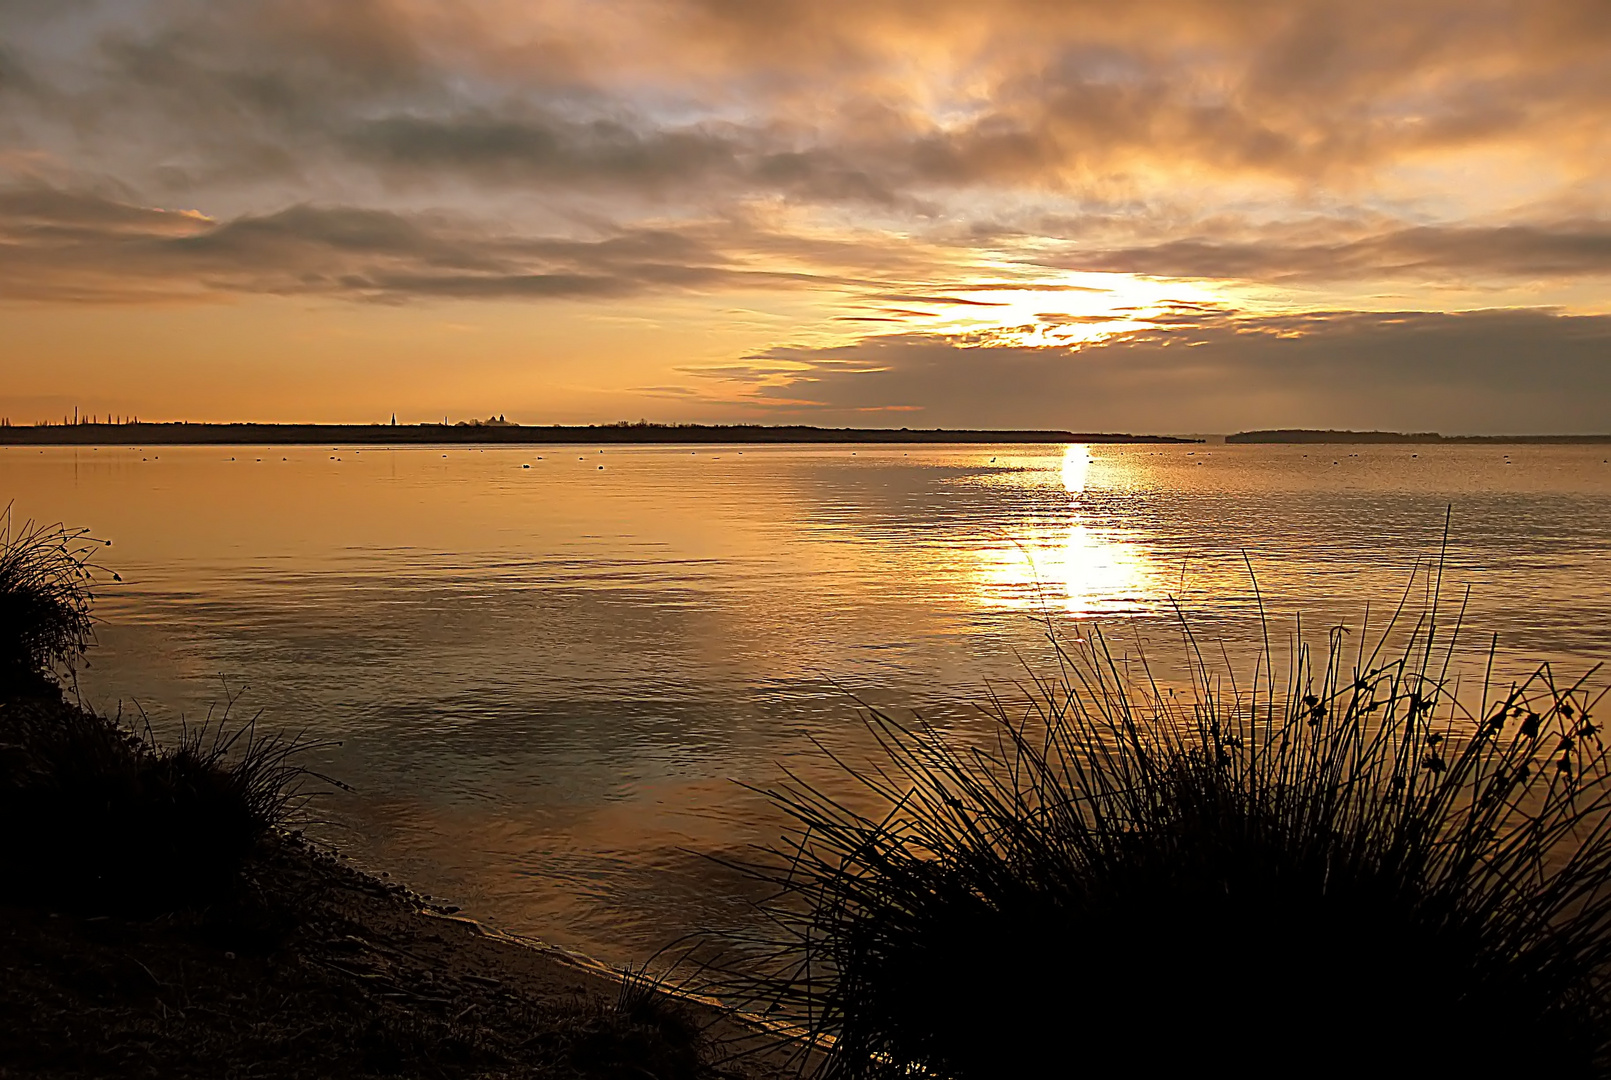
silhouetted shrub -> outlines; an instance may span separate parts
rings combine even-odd
[[[737,1001],[798,1020],[829,1076],[979,1078],[1057,1074],[1178,1075],[1232,1071],[1244,1075],[1599,1075],[1611,1037],[1604,978],[1611,955],[1611,841],[1607,758],[1584,683],[1557,684],[1547,666],[1520,684],[1456,696],[1449,672],[1454,640],[1436,646],[1436,604],[1411,628],[1402,619],[1369,651],[1348,655],[1339,629],[1319,659],[1301,645],[1279,666],[1268,643],[1252,684],[1238,684],[1191,645],[1194,692],[1178,694],[1126,677],[1099,632],[1057,653],[1055,677],[1035,683],[1023,714],[992,703],[993,738],[984,743],[870,711],[881,753],[869,766],[847,766],[877,809],[859,811],[795,777],[770,794],[800,827],[757,871],[776,884],[768,973],[739,981]]]
[[[87,649],[93,626],[90,611],[95,569],[92,557],[105,542],[91,538],[87,531],[58,525],[42,526],[29,521],[14,525],[9,505],[0,524],[0,693],[39,687],[59,667],[71,668]]]
[[[257,734],[254,725],[211,724],[185,731],[170,747],[139,736],[114,721],[58,699],[29,697],[0,704],[0,818],[8,824],[0,834],[0,869],[7,892],[90,913],[137,914],[203,906],[225,896],[260,836],[286,819],[304,771],[292,761],[304,746],[298,740]]]
[[[0,881],[8,892],[83,910],[129,913],[205,905],[222,895],[260,835],[284,821],[303,771],[292,762],[304,744],[278,736],[260,737],[253,724],[211,723],[183,729],[175,743],[160,746],[147,727],[143,735],[64,699],[52,677],[71,668],[83,656],[92,632],[92,588],[98,568],[90,559],[104,543],[66,526],[13,525],[9,508],[0,527],[0,822]]]

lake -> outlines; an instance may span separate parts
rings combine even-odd
[[[1248,668],[1262,629],[1248,565],[1282,635],[1300,610],[1312,628],[1392,607],[1418,564],[1436,558],[1451,511],[1444,580],[1478,642],[1497,631],[1502,672],[1548,660],[1575,674],[1611,656],[1611,468],[1606,446],[856,446],[776,447],[205,447],[0,449],[0,498],[15,499],[14,515],[87,526],[113,542],[103,560],[124,579],[98,592],[99,631],[80,690],[99,709],[145,712],[159,732],[235,701],[231,715],[341,743],[315,754],[315,764],[354,787],[320,800],[313,831],[353,857],[497,925],[620,963],[640,962],[679,934],[747,926],[751,885],[707,856],[735,857],[778,836],[781,819],[745,785],[772,785],[785,767],[837,783],[817,744],[853,756],[866,746],[858,699],[961,727],[982,724],[972,704],[1046,666],[1045,623],[1074,638],[1094,619],[1124,656],[1148,655],[1168,679],[1181,654],[1176,602],[1200,637]]]

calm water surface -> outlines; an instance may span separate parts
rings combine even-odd
[[[619,962],[639,961],[688,929],[741,927],[749,917],[742,883],[704,858],[777,836],[778,818],[736,782],[770,784],[785,765],[823,776],[813,739],[853,754],[863,741],[853,696],[967,725],[987,680],[1008,684],[1046,654],[1035,618],[1047,613],[1068,634],[1096,618],[1124,651],[1144,651],[1166,669],[1179,650],[1170,598],[1184,605],[1199,633],[1248,658],[1260,631],[1244,554],[1278,620],[1358,620],[1364,601],[1396,601],[1416,563],[1437,552],[1446,508],[1454,508],[1446,582],[1472,590],[1468,625],[1501,635],[1501,667],[1553,660],[1576,672],[1611,655],[1611,473],[1605,447],[1063,447],[289,448],[0,449],[0,494],[22,515],[85,525],[115,542],[105,560],[125,581],[101,592],[99,642],[82,689],[101,708],[140,705],[160,728],[240,694],[235,713],[341,742],[318,763],[356,788],[322,803],[323,833],[357,858],[500,925]]]

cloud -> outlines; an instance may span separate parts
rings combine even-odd
[[[595,191],[599,185],[652,196],[767,193],[820,202],[896,203],[900,199],[878,175],[850,165],[836,152],[815,148],[793,149],[782,134],[731,124],[704,123],[679,127],[657,126],[641,117],[568,118],[508,105],[501,109],[482,108],[435,116],[396,114],[358,123],[338,136],[342,147],[357,160],[388,170],[401,170],[418,179],[422,174],[469,176],[489,184],[539,184],[552,187],[583,186]]]
[[[79,40],[57,66],[76,70],[78,152],[114,153],[136,171],[203,150],[208,163],[189,176],[259,180],[274,147],[282,176],[308,182],[320,166],[547,187],[580,195],[598,181],[693,197],[781,194],[811,200],[919,205],[945,191],[1001,186],[1058,194],[1126,191],[1150,200],[1165,194],[1187,163],[1198,182],[1229,183],[1241,177],[1368,188],[1415,155],[1525,147],[1562,169],[1606,160],[1599,119],[1611,100],[1608,21],[1594,2],[1460,3],[1444,0],[1220,4],[1202,0],[1145,4],[877,0],[755,4],[707,0],[608,0],[540,5],[369,0],[331,6],[302,0],[256,0],[226,5],[167,0]],[[7,49],[50,60],[56,37],[38,31],[37,13]]]
[[[137,206],[103,194],[33,186],[0,190],[0,296],[11,302],[119,303],[245,294],[320,295],[355,300],[600,298],[685,291],[888,288],[879,276],[911,259],[899,253],[768,232],[764,223],[738,217],[619,227],[601,223],[579,235],[528,235],[449,213],[406,213],[357,207],[298,205],[271,213],[217,221],[194,211]]]
[[[737,149],[732,139],[700,130],[640,132],[624,122],[600,119],[581,122],[534,116],[518,117],[488,112],[436,118],[393,115],[358,126],[348,137],[348,144],[363,157],[415,168],[447,168],[515,181],[595,182],[611,181],[652,186],[673,182],[685,183],[737,170]]]
[[[1256,281],[1433,278],[1438,280],[1504,277],[1555,278],[1611,275],[1611,221],[1564,221],[1547,225],[1465,226],[1427,226],[1397,229],[1358,239],[1293,243],[1277,231],[1262,240],[1232,241],[1187,237],[1146,246],[1080,253],[1067,260],[1069,266],[1081,269],[1205,279],[1240,279]]]
[[[1545,310],[1374,313],[1343,311],[1261,318],[1202,308],[1180,311],[1171,325],[1075,350],[982,344],[980,338],[914,334],[881,335],[836,348],[779,348],[741,364],[693,371],[772,415],[840,420],[870,408],[917,409],[925,426],[1023,426],[1080,430],[1221,431],[1276,426],[1375,427],[1456,432],[1599,432],[1611,414],[1611,316],[1568,316]]]
[[[654,289],[686,289],[799,278],[740,266],[695,230],[614,230],[592,239],[534,238],[495,233],[446,215],[410,215],[358,208],[296,206],[271,214],[217,222],[196,213],[133,206],[98,195],[43,189],[0,191],[0,292],[10,301],[118,302],[236,293],[337,296],[354,299],[395,300],[422,297],[536,298],[623,296]]]
[[[29,93],[36,88],[37,82],[11,51],[0,44],[0,95]]]

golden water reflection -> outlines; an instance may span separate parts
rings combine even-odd
[[[1064,520],[992,539],[976,550],[979,583],[987,601],[998,606],[1064,611],[1073,615],[1120,614],[1136,610],[1156,594],[1154,566],[1141,547],[1116,537],[1111,530],[1094,530],[1082,522],[1079,501],[1089,488],[1101,484],[1103,471],[1123,467],[1116,459],[1094,459],[1087,444],[1071,444],[1065,449],[1059,471],[1062,487],[1070,497]]]
[[[1065,450],[1061,470],[1061,478],[1065,490],[1071,494],[1078,495],[1084,492],[1092,460],[1088,446],[1084,444],[1071,444]]]
[[[1027,616],[1127,618],[1123,643],[1168,629],[1149,656],[1167,683],[1180,656],[1167,597],[1179,594],[1208,646],[1224,640],[1239,671],[1249,670],[1263,636],[1242,553],[1248,553],[1278,629],[1357,618],[1366,599],[1401,596],[1410,566],[1438,554],[1447,507],[1455,506],[1449,592],[1474,584],[1467,624],[1502,631],[1500,667],[1520,671],[1547,657],[1576,672],[1611,652],[1611,469],[1604,447],[1378,446],[1318,455],[1312,446],[859,446],[349,447],[0,448],[0,495],[26,516],[90,526],[115,544],[103,558],[124,580],[98,597],[98,643],[80,688],[108,712],[137,699],[162,727],[244,686],[264,725],[332,741],[308,764],[355,786],[321,805],[325,834],[354,856],[496,923],[620,964],[639,964],[670,940],[715,926],[750,931],[742,884],[711,873],[709,855],[731,860],[787,827],[759,796],[787,768],[834,797],[854,798],[823,751],[859,761],[868,743],[861,702],[963,732],[988,687],[1020,679],[1041,638]]]
[[[1061,529],[1041,531],[988,544],[977,551],[980,584],[987,600],[1000,606],[1063,610],[1074,615],[1121,614],[1137,609],[1152,595],[1153,567],[1133,544],[1108,538],[1078,522]]]

